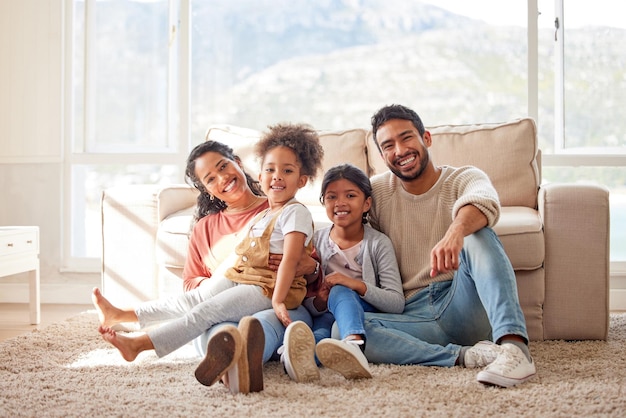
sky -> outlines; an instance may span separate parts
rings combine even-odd
[[[491,24],[526,26],[526,18],[527,0],[421,0],[425,2],[472,18],[483,20]],[[570,28],[588,25],[605,25],[622,28],[626,28],[626,2],[619,0],[563,0],[566,9],[565,16],[565,24]],[[538,0],[540,14],[539,27],[554,27],[554,0]],[[605,12],[610,9],[610,13]]]

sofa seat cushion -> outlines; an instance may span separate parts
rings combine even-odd
[[[524,207],[503,207],[499,222],[495,225],[494,230],[498,235],[515,270],[533,270],[539,268],[543,265],[545,253],[544,238],[541,221],[538,211]],[[165,218],[161,223],[157,231],[156,252],[156,260],[158,265],[172,268],[183,268],[188,250],[189,232],[195,207],[190,207],[174,213]],[[307,205],[311,211],[316,229],[320,229],[331,224],[322,205]]]
[[[537,210],[524,207],[503,207],[501,211],[501,215],[498,223],[494,226],[494,230],[498,235],[511,262],[515,270],[533,270],[539,268],[543,265],[545,257],[545,247],[543,230],[541,217]]]

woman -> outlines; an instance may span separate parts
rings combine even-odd
[[[244,171],[242,162],[229,146],[215,141],[206,141],[196,146],[191,152],[187,160],[185,177],[187,181],[199,191],[193,229],[190,238],[188,254],[183,273],[183,287],[186,292],[203,284],[225,259],[232,254],[240,232],[256,215],[269,207],[267,200],[262,191],[259,183]],[[254,315],[262,324],[265,336],[263,363],[268,362],[282,343],[285,329],[271,309]],[[198,164],[210,165],[218,168],[219,173],[212,182],[209,191],[195,173]],[[318,264],[312,258],[304,256],[298,268],[298,274],[305,274],[314,272]],[[312,321],[308,312],[303,306],[289,312],[293,321],[302,320],[311,325]],[[196,348],[201,355],[205,356],[208,337],[215,331],[212,329],[196,340]]]
[[[241,161],[227,145],[213,141],[207,141],[195,147],[190,154],[187,161],[186,174],[187,181],[200,191],[193,229],[190,239],[188,256],[183,273],[184,289],[188,291],[204,284],[208,285],[221,262],[232,253],[238,239],[237,235],[257,214],[268,209],[269,205],[261,190],[259,183],[253,180],[243,169]],[[268,361],[282,343],[285,328],[271,308],[254,315],[262,327],[265,342],[262,357],[263,363]],[[201,355],[205,355],[210,337],[228,324],[220,324],[210,329],[195,341],[195,345]],[[94,304],[101,313],[101,322],[105,323],[103,312],[110,308],[110,305],[97,289],[93,293]],[[316,262],[304,255],[297,270],[298,274],[312,273],[316,268]],[[311,323],[311,318],[305,308],[299,307],[289,311],[290,319]],[[262,380],[258,375],[263,371],[256,369],[248,372],[258,376],[249,380],[261,382],[257,388],[252,386],[242,392],[262,390]],[[252,347],[256,342],[251,340],[244,343],[248,346],[248,351],[257,351],[257,347]],[[231,391],[239,391],[239,387],[231,387]],[[197,173],[208,173],[200,178]]]

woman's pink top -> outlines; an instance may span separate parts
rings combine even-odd
[[[183,285],[184,291],[188,291],[199,286],[202,281],[211,277],[212,273],[234,250],[235,246],[239,240],[237,236],[255,215],[268,208],[268,201],[258,206],[246,211],[229,213],[224,211],[203,217],[197,222],[192,231],[189,243],[187,259],[183,271]]]

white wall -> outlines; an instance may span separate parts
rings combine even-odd
[[[0,93],[0,225],[38,225],[40,229],[41,294],[43,303],[89,303],[89,289],[100,282],[100,274],[63,274],[62,251],[63,173],[64,109],[63,94],[64,54],[63,31],[64,7],[63,0],[1,0],[0,5]],[[26,274],[0,278],[0,302],[26,302],[28,298]]]

